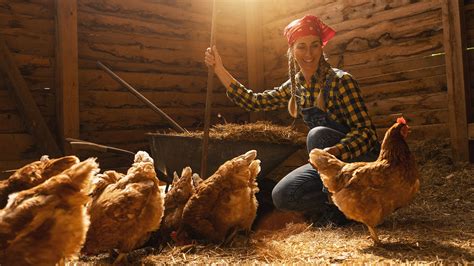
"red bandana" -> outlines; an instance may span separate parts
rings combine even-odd
[[[287,26],[284,31],[284,34],[287,38],[289,46],[293,45],[296,40],[301,37],[312,35],[320,37],[323,47],[334,36],[336,32],[331,28],[322,22],[318,17],[311,15],[305,15],[304,17],[293,21],[289,24]]]

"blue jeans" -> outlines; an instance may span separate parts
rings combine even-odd
[[[348,221],[336,206],[328,203],[328,195],[324,188],[318,172],[308,163],[294,170],[284,177],[274,188],[272,192],[272,197],[274,205],[279,209],[285,210],[300,211],[306,213],[313,221],[319,218],[327,218],[327,222],[331,222],[337,224],[343,224]],[[322,148],[330,147],[338,143],[346,134],[337,130],[323,126],[316,126],[309,131],[307,138],[307,148],[309,153],[314,148]],[[378,155],[370,152],[351,161],[375,161]]]

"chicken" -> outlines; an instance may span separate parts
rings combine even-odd
[[[88,208],[91,218],[91,224],[87,235],[87,239],[82,252],[88,254],[97,254],[117,249],[121,253],[115,262],[121,261],[126,253],[144,244],[148,239],[151,233],[159,228],[163,213],[163,197],[160,191],[153,160],[145,151],[139,151],[135,156],[133,165],[128,170],[126,176],[118,173],[109,171],[102,175],[98,175],[93,181],[94,185],[91,195],[93,199]]]
[[[84,206],[90,199],[87,195],[87,187],[91,178],[98,170],[98,165],[94,159],[89,159],[74,165],[68,169],[33,188],[10,195],[7,206],[0,211],[0,265],[53,265],[63,258],[71,259],[79,252],[85,240],[87,230],[89,226],[89,217]]]
[[[258,204],[255,195],[258,191],[256,177],[260,171],[260,161],[255,159],[258,154],[254,149],[244,154],[226,162],[210,177],[203,181],[198,187],[196,192],[188,201],[183,211],[182,219],[182,225],[178,232],[178,239],[188,238],[202,239],[221,244],[229,243],[239,230],[250,231],[251,226],[256,216],[256,212]]]
[[[376,244],[380,243],[375,228],[386,217],[396,210],[407,205],[414,197],[420,186],[420,178],[414,157],[411,153],[405,139],[407,138],[409,127],[401,116],[397,121],[386,133],[383,140],[379,156],[375,162],[366,162],[346,163],[341,161],[334,156],[320,149],[313,149],[310,154],[310,162],[320,174],[323,183],[327,188],[335,205],[349,218],[362,223],[368,227],[371,237]]]
[[[67,156],[56,159],[50,159],[45,155],[38,161],[33,162],[19,169],[8,178],[8,179],[0,181],[0,209],[5,207],[7,203],[8,197],[10,194],[34,187],[42,183],[51,177],[56,175],[71,167],[73,165],[79,162],[78,158],[74,156]]]
[[[164,214],[160,230],[160,234],[165,241],[169,240],[170,234],[171,233],[179,229],[181,223],[183,210],[186,204],[189,199],[195,192],[195,187],[194,183],[195,175],[193,175],[192,170],[189,166],[183,169],[180,177],[175,173],[174,179],[170,191],[166,194],[164,202]]]

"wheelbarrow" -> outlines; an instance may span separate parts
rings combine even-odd
[[[261,162],[261,171],[257,177],[257,181],[260,191],[256,195],[259,205],[257,218],[262,216],[274,209],[271,194],[273,187],[277,184],[274,180],[266,177],[270,173],[285,160],[300,149],[302,145],[290,144],[283,144],[264,142],[257,142],[238,140],[214,139],[210,138],[208,148],[208,163],[206,175],[203,180],[211,175],[226,161],[245,153],[250,150],[257,150],[257,157]],[[190,166],[194,172],[200,173],[200,160],[202,144],[201,138],[189,136],[170,135],[155,133],[148,133],[150,144],[150,150],[155,161],[165,166],[165,171],[166,177],[161,179],[171,179],[174,171],[180,174],[184,167]]]
[[[226,161],[245,153],[250,150],[257,150],[257,159],[261,160],[261,171],[258,177],[263,178],[290,156],[302,147],[294,144],[283,144],[264,142],[256,142],[239,140],[213,139],[209,139],[208,154],[208,166],[205,178],[211,175]],[[166,168],[166,174],[170,176],[175,171],[179,174],[184,167],[189,166],[193,169],[193,172],[199,173],[202,142],[201,138],[188,136],[170,135],[155,133],[148,133],[152,155],[154,159],[160,161]]]

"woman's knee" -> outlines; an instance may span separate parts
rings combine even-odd
[[[293,209],[293,204],[291,204],[291,200],[292,196],[289,187],[284,185],[280,182],[273,188],[272,193],[272,198],[274,206],[278,209],[283,210],[289,210]]]
[[[333,145],[327,140],[330,140],[329,136],[333,135],[335,131],[331,129],[323,126],[319,126],[311,129],[308,133],[307,138],[307,142],[308,152],[315,148],[316,148],[322,149]]]

